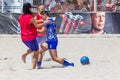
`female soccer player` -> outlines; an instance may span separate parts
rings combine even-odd
[[[47,38],[46,42],[42,43],[41,47],[40,48],[40,54],[38,58],[37,67],[40,68],[41,66],[42,57],[42,53],[46,51],[47,50],[49,50],[49,52],[53,60],[57,62],[66,66],[74,66],[74,63],[71,63],[65,60],[64,59],[57,56],[57,49],[58,39],[56,33],[56,26],[54,20],[51,18],[50,17],[49,10],[48,12],[45,8],[45,10],[41,12],[42,17],[44,20],[48,19],[46,20],[50,20],[50,24],[47,24],[44,28],[43,26],[41,30],[36,30],[41,33],[45,31],[46,31],[47,37]]]
[[[39,49],[38,44],[36,40],[37,35],[37,31],[36,28],[44,26],[44,25],[49,23],[51,21],[46,21],[42,24],[37,24],[35,19],[33,15],[32,14],[31,9],[32,11],[32,7],[30,3],[24,3],[23,6],[23,14],[21,14],[18,20],[20,25],[21,35],[22,42],[30,49],[28,50],[27,51],[27,52],[22,55],[22,58],[23,62],[27,62],[25,60],[27,55],[31,53],[32,51],[34,53],[32,63],[32,68],[35,69],[36,67],[36,63],[38,59],[38,53],[39,55],[38,51]]]

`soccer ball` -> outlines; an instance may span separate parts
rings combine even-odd
[[[89,60],[90,59],[86,56],[82,56],[80,59],[80,63],[83,65],[86,65],[90,63]]]

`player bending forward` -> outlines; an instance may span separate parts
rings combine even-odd
[[[39,58],[38,56],[37,68],[39,69],[41,66],[42,56],[43,58],[42,53],[45,52],[47,50],[49,50],[49,52],[53,60],[59,63],[64,65],[65,66],[74,66],[74,63],[71,63],[65,60],[64,59],[57,56],[57,51],[56,47],[57,49],[58,39],[56,33],[56,26],[54,20],[51,18],[50,17],[49,11],[45,10],[41,12],[42,17],[45,21],[46,19],[50,20],[50,24],[48,24],[40,30],[36,30],[40,33],[41,33],[45,31],[46,31],[47,36],[47,40],[42,44],[41,43]]]

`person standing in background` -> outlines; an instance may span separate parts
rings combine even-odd
[[[107,4],[105,6],[105,11],[114,11],[115,7],[115,6],[112,2],[111,0],[107,0]]]

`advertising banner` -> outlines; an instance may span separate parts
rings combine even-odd
[[[52,14],[52,16],[56,17],[56,24],[58,28],[60,34],[83,34],[81,33],[86,34],[119,34],[120,32],[120,22],[119,24],[120,13],[107,13],[103,12],[91,13],[75,13],[67,12],[63,14]]]
[[[51,17],[55,18],[55,20],[57,28],[59,34],[120,34],[120,23],[119,21],[120,17],[120,13],[107,13],[103,12],[91,13],[76,13],[67,12],[63,13],[51,13]],[[12,33],[10,32],[14,33],[17,33],[17,27],[19,27],[17,20],[20,14],[12,14],[8,12],[7,13],[1,14],[0,15],[0,33]],[[6,31],[6,30],[10,28],[11,29],[10,31]],[[6,28],[7,26],[7,29]]]

